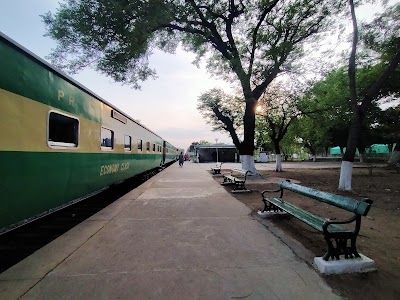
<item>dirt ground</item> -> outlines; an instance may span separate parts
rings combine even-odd
[[[348,299],[400,299],[400,174],[381,168],[374,169],[370,175],[368,169],[354,167],[352,184],[353,192],[341,192],[337,189],[339,180],[339,169],[288,169],[279,173],[272,171],[259,171],[266,181],[276,181],[276,177],[295,180],[306,186],[332,193],[358,198],[368,198],[374,201],[367,217],[362,217],[361,230],[357,242],[358,251],[374,260],[379,271],[360,274],[347,274],[323,276],[328,284],[340,295]],[[327,247],[322,234],[294,218],[278,216],[260,221],[268,228],[279,228],[275,233],[284,241],[293,240],[287,243],[295,253],[303,253],[298,255],[312,265],[314,256],[322,256],[326,251]],[[300,196],[290,192],[285,192],[284,198],[322,217],[343,219],[349,216],[347,212],[305,197]],[[261,191],[268,189],[276,189],[277,185],[273,183],[261,183],[249,179],[245,186],[252,191],[248,193],[237,193],[231,194],[252,209],[254,215],[257,219],[257,211],[262,210]],[[222,182],[222,177],[214,177],[215,181]],[[229,192],[232,188],[230,185],[225,187]],[[304,255],[304,249],[311,255]]]

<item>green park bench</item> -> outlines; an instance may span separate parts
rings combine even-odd
[[[214,175],[221,174],[221,171],[222,163],[216,163],[215,165],[211,166],[211,170],[213,174]]]
[[[330,259],[339,259],[339,255],[344,255],[345,259],[360,257],[356,248],[356,241],[361,225],[361,216],[366,216],[372,204],[372,200],[366,199],[358,200],[351,198],[338,195],[332,194],[296,184],[291,183],[287,179],[279,183],[279,190],[271,191],[266,190],[262,192],[262,200],[264,204],[263,212],[284,212],[295,217],[323,234],[328,246],[328,250],[322,259],[326,261]],[[336,207],[354,213],[352,217],[346,220],[327,219],[315,215],[284,200],[283,195],[284,189]],[[355,222],[354,230],[347,229],[339,224],[347,224]],[[280,192],[280,197],[267,197],[266,192]]]
[[[243,170],[239,169],[232,169],[230,173],[226,173],[222,175],[224,180],[222,184],[223,185],[233,184],[235,185],[234,190],[231,191],[233,192],[249,192],[249,190],[245,187],[245,183],[247,178],[247,176],[250,171]]]

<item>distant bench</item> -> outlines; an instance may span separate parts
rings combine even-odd
[[[216,163],[215,165],[211,166],[211,170],[213,174],[214,175],[221,174],[221,171],[222,163]]]
[[[234,190],[231,191],[233,192],[249,192],[249,190],[245,188],[245,184],[247,177],[247,175],[251,172],[249,171],[238,169],[232,169],[230,173],[226,173],[222,175],[224,180],[222,184],[223,185],[233,184],[235,185]]]
[[[281,181],[279,184],[280,189],[273,191],[263,191],[262,196],[264,204],[263,212],[285,212],[295,217],[323,234],[328,246],[328,250],[322,260],[339,259],[339,255],[344,255],[346,259],[360,256],[356,248],[356,241],[361,225],[361,216],[366,216],[372,204],[372,200],[367,199],[359,200],[329,193],[291,183],[288,181]],[[317,216],[282,199],[283,197],[283,192],[285,189],[293,192],[342,209],[354,213],[350,219],[339,221],[335,218],[331,219],[327,219]],[[353,231],[337,224],[346,224],[356,222]],[[266,197],[266,192],[280,192],[280,197]]]

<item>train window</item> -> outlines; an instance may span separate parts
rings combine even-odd
[[[142,150],[142,141],[143,140],[139,139],[137,141],[137,146],[138,150]]]
[[[150,142],[146,142],[146,150],[149,151],[150,151]]]
[[[127,135],[125,135],[124,138],[124,149],[130,151],[131,151],[131,140],[132,140],[131,136]]]
[[[52,147],[78,147],[79,135],[79,120],[75,118],[66,115],[51,111],[49,114],[48,125],[48,145]]]
[[[153,144],[153,152],[157,151],[156,150],[156,144]]]
[[[113,131],[102,127],[101,130],[101,148],[104,150],[112,150],[114,147],[114,133]]]

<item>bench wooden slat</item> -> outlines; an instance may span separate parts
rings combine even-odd
[[[247,176],[249,172],[244,170],[238,169],[232,169],[230,173],[228,174],[223,174],[224,181],[221,185],[231,184],[235,184],[235,189],[231,191],[233,192],[250,192],[250,190],[246,189],[245,184]]]
[[[346,210],[363,216],[366,216],[372,204],[362,201],[356,200],[355,199],[339,195],[336,195],[310,188],[291,183],[284,180],[279,183],[280,187],[294,192],[317,200]]]
[[[224,177],[225,177],[231,181],[234,182],[235,179],[236,178],[230,175],[224,175]]]
[[[269,197],[264,199],[268,200],[271,203],[278,207],[307,224],[320,232],[324,231],[322,227],[326,219],[315,215],[288,202],[283,201],[279,198]],[[331,224],[328,228],[328,232],[351,232],[343,227],[337,225]]]

